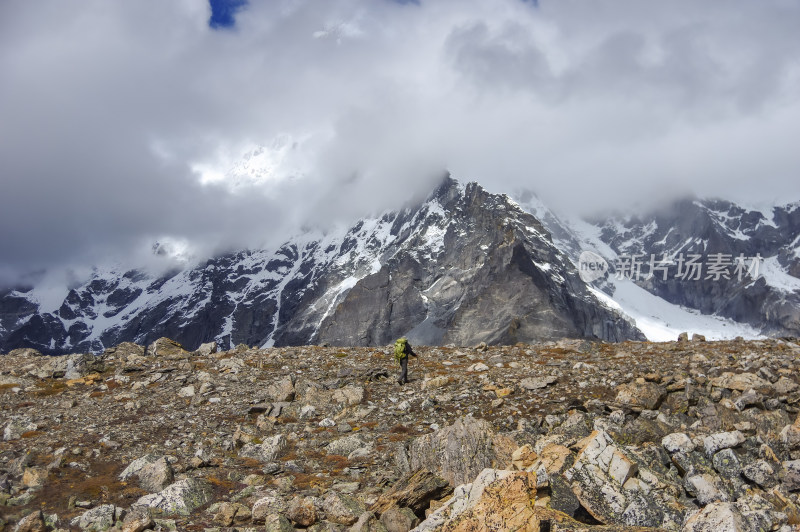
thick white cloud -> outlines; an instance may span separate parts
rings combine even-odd
[[[129,256],[132,265],[160,237],[188,243],[200,254],[226,247],[275,243],[305,223],[330,224],[388,208],[425,193],[447,167],[460,179],[476,180],[499,192],[529,187],[553,205],[584,210],[652,203],[690,192],[752,200],[797,199],[800,159],[795,140],[800,136],[800,11],[797,2],[589,0],[542,1],[537,9],[522,1],[441,0],[404,5],[377,0],[312,0],[253,2],[238,14],[236,28],[221,31],[208,28],[209,9],[201,2],[9,0],[0,3],[0,187],[0,275],[13,276],[30,269],[90,263],[111,255]],[[270,172],[231,183],[216,179],[238,155],[260,144],[272,148]]]

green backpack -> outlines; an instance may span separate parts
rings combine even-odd
[[[398,339],[395,343],[394,350],[395,358],[398,363],[403,359],[407,357],[407,353],[406,352],[408,344],[408,340],[404,337]]]

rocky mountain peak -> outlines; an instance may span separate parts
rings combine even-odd
[[[595,298],[579,279],[572,263],[554,246],[542,223],[504,196],[489,193],[476,183],[463,185],[446,174],[426,200],[414,206],[362,220],[345,232],[320,235],[309,233],[289,241],[275,250],[248,250],[215,257],[202,264],[156,277],[135,271],[99,271],[90,280],[70,291],[59,308],[48,311],[37,307],[36,291],[8,293],[3,302],[10,310],[0,318],[5,328],[0,335],[2,350],[32,346],[51,354],[79,351],[98,352],[106,346],[125,341],[149,342],[160,336],[171,336],[192,347],[211,340],[230,346],[240,344],[273,346],[327,343],[338,345],[379,345],[405,334],[418,343],[505,343],[555,337],[595,337],[610,340],[643,338],[633,325]],[[168,253],[166,243],[158,250]]]

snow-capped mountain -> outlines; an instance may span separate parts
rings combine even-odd
[[[529,193],[518,195],[521,206],[537,215],[552,234],[555,243],[578,265],[581,251],[593,251],[608,262],[609,273],[604,280],[595,284],[614,300],[608,303],[615,304],[636,321],[638,327],[652,340],[674,339],[678,331],[686,330],[704,333],[715,338],[770,336],[798,336],[800,332],[800,202],[756,208],[738,205],[728,201],[686,199],[654,212],[642,215],[613,215],[586,220],[556,216]]]
[[[490,194],[474,182],[464,186],[448,177],[422,204],[363,220],[341,233],[305,233],[275,250],[247,250],[216,257],[198,265],[155,276],[139,270],[97,269],[89,280],[71,289],[56,304],[36,286],[0,293],[0,352],[19,347],[34,347],[45,353],[96,352],[126,340],[146,344],[164,335],[175,339],[190,348],[214,339],[226,347],[241,343],[264,346],[327,343],[335,345],[383,345],[404,334],[416,343],[437,344],[509,343],[566,337],[587,337],[615,341],[644,338],[640,330],[581,280],[571,260],[554,244],[542,223],[504,195]]]

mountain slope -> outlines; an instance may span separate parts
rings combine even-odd
[[[598,285],[653,339],[673,338],[676,331],[689,329],[707,331],[714,337],[731,338],[739,334],[747,336],[799,336],[800,330],[800,202],[762,208],[746,207],[722,200],[682,200],[657,211],[636,216],[612,215],[585,220],[556,216],[529,194],[519,199],[525,208],[538,214],[552,234],[557,245],[577,264],[581,252],[588,250],[599,254],[608,262],[611,275]],[[698,270],[680,278],[679,268],[688,274],[688,259],[697,256]],[[744,267],[737,271],[737,260],[742,257]],[[658,265],[664,258],[672,259],[672,264]],[[650,276],[651,256],[657,267]]]
[[[474,183],[463,186],[448,177],[423,204],[361,221],[345,232],[327,234],[307,233],[274,250],[248,250],[213,258],[198,266],[159,276],[116,268],[95,271],[91,279],[67,291],[60,303],[47,308],[42,292],[36,287],[8,291],[0,296],[0,351],[32,346],[48,354],[98,350],[125,341],[147,344],[162,336],[172,337],[191,348],[214,339],[226,347],[241,343],[264,346],[321,343],[340,345],[381,345],[405,333],[416,343],[510,343],[562,337],[594,337],[612,341],[644,338],[633,325],[603,303],[583,284],[571,262],[558,250],[539,221],[502,195],[490,194]]]

